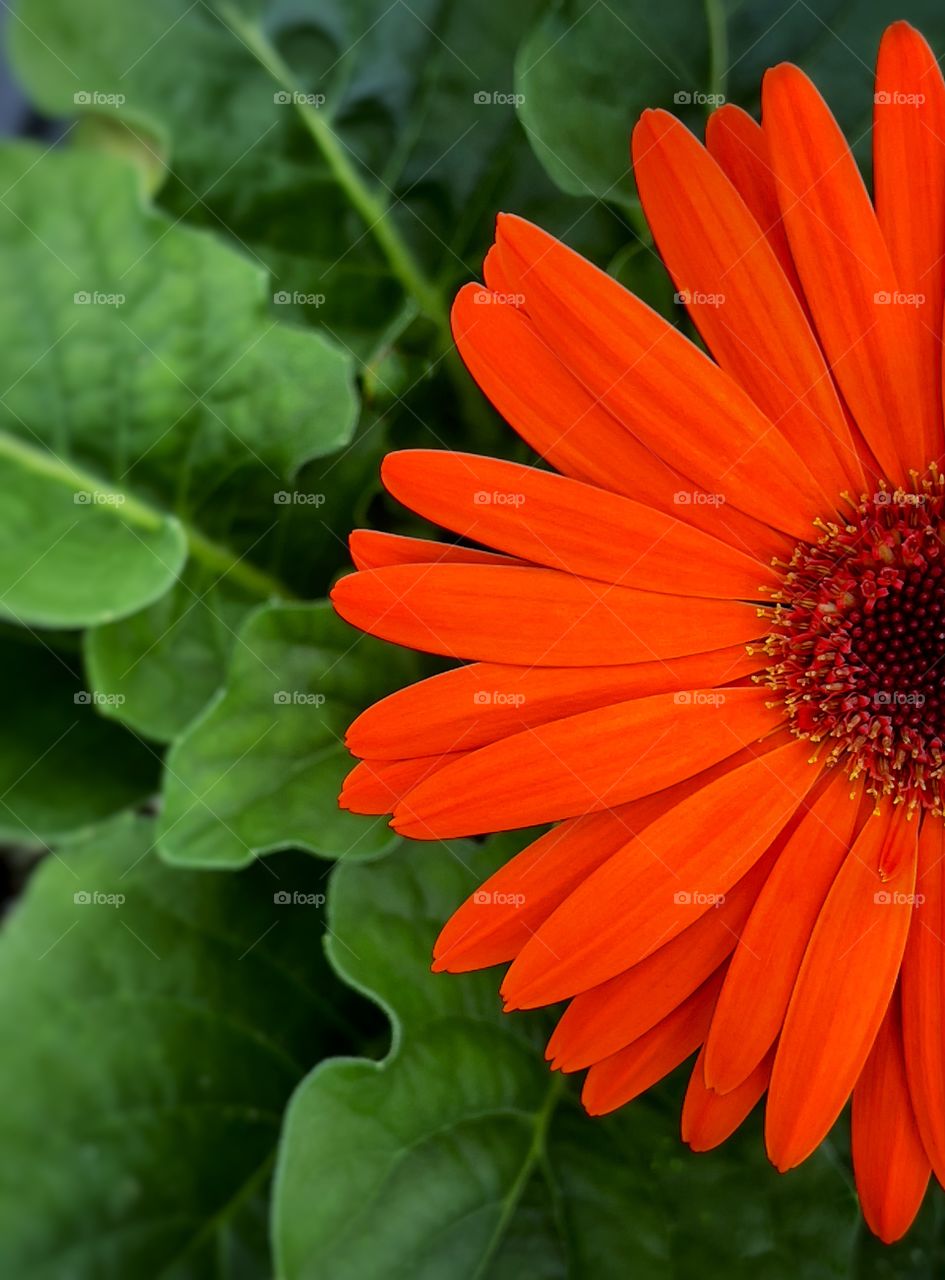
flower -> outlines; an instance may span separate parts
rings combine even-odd
[[[885,32],[879,52],[874,113],[875,197],[872,203],[841,132],[813,84],[791,64],[766,73],[762,125],[732,105],[711,114],[704,146],[667,112],[646,111],[631,139],[635,177],[658,250],[711,357],[617,283],[534,225],[501,215],[481,286],[466,285],[454,303],[454,336],[467,367],[496,408],[552,469],[425,449],[389,455],[381,472],[389,493],[424,518],[490,550],[361,531],[351,537],[356,568],[332,593],[338,613],[361,629],[398,644],[467,662],[374,705],[351,725],[347,743],[359,760],[340,802],[358,813],[393,813],[392,827],[407,837],[442,838],[554,823],[459,907],[436,943],[434,969],[456,972],[511,962],[502,987],[508,1010],[569,1002],[547,1048],[554,1068],[587,1071],[582,1100],[591,1114],[617,1109],[697,1052],[682,1116],[683,1139],[700,1151],[723,1141],[765,1093],[768,1156],[782,1172],[804,1160],[826,1136],[852,1094],[852,1159],[866,1222],[886,1242],[907,1231],[933,1171],[945,1179],[945,700],[939,684],[945,649],[945,496],[941,342],[945,279],[945,83],[923,37],[901,21]]]

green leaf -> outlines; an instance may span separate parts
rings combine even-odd
[[[332,1009],[332,982],[318,956],[321,882],[316,863],[296,855],[230,878],[172,871],[151,853],[152,830],[146,821],[122,818],[61,849],[38,870],[0,938],[0,1016],[7,1029],[0,1078],[6,1104],[0,1113],[0,1273],[44,1280],[123,1280],[135,1276],[182,1280],[228,1280],[268,1274],[252,1206],[265,1188],[283,1107],[294,1084],[329,1043],[338,1043],[341,1008]],[[246,1251],[256,1260],[247,1272]]]
[[[147,509],[120,488],[105,485],[40,448],[15,439],[0,427],[0,485],[5,497],[0,509],[0,615],[14,622],[45,627],[75,627],[105,621],[151,602],[167,590],[186,561],[187,541],[179,522]]]
[[[349,358],[315,335],[272,322],[265,272],[209,237],[175,225],[145,205],[135,169],[115,157],[80,151],[42,153],[31,146],[11,145],[0,151],[0,183],[7,192],[0,210],[0,258],[8,284],[0,299],[0,380],[8,389],[0,403],[0,479],[7,497],[0,520],[0,610],[23,622],[48,626],[78,626],[109,621],[151,605],[175,582],[186,556],[264,596],[279,590],[279,583],[245,559],[281,520],[273,495],[287,488],[304,461],[337,448],[350,437],[355,409]]]
[[[664,108],[683,118],[701,136],[706,114],[726,100],[758,113],[763,71],[784,60],[796,62],[813,76],[838,118],[864,168],[869,169],[874,69],[878,44],[884,28],[895,19],[911,20],[937,49],[945,40],[945,13],[933,0],[907,0],[892,12],[884,0],[828,0],[814,8],[805,4],[789,6],[773,22],[771,5],[763,0],[728,5],[720,0],[684,0],[662,7],[634,0],[618,6],[591,0],[557,0],[524,40],[516,61],[516,87],[523,97],[519,115],[543,166],[562,191],[600,197],[629,210],[637,204],[628,162],[629,134],[645,108]]]
[[[147,609],[107,626],[92,628],[86,633],[85,650],[90,683],[102,697],[102,710],[156,742],[169,742],[195,718],[219,687],[240,626],[248,609],[256,603],[247,593],[198,564],[191,563],[169,592]]]
[[[264,607],[253,614],[240,632],[224,692],[174,745],[168,756],[159,838],[160,851],[171,862],[195,866],[241,867],[257,856],[280,848],[299,847],[326,857],[373,856],[391,847],[395,839],[383,818],[368,822],[338,808],[337,797],[344,777],[354,764],[342,742],[346,727],[361,708],[410,680],[415,670],[415,657],[356,634],[336,617],[327,603]]]
[[[4,709],[0,748],[0,840],[37,845],[97,822],[158,790],[158,761],[145,747],[100,716],[106,705],[83,681],[77,655],[48,645],[39,637],[32,644],[19,633],[0,635],[0,697]]]
[[[679,0],[673,5],[656,6],[637,0],[617,7],[592,0],[562,0],[549,9],[522,44],[516,60],[516,87],[521,96],[520,117],[537,155],[552,179],[567,193],[605,199],[630,210],[637,202],[629,165],[629,136],[633,123],[646,107],[664,107],[678,111],[677,94],[704,90],[710,76],[706,8],[701,0]]]
[[[380,336],[401,310],[405,298],[433,319],[445,337],[446,308],[453,284],[479,269],[502,188],[523,174],[516,207],[522,214],[548,201],[554,190],[535,166],[513,110],[513,58],[542,0],[482,0],[474,6],[423,0],[393,5],[383,0],[217,0],[155,0],[138,10],[119,0],[87,0],[80,13],[69,0],[21,0],[11,41],[18,70],[40,106],[52,115],[75,115],[75,94],[119,95],[124,101],[80,104],[78,110],[96,109],[167,142],[169,176],[160,198],[172,213],[228,234],[269,265],[294,317],[330,327],[365,358],[375,354]],[[567,204],[563,225],[582,224],[587,211]]]
[[[572,1089],[547,1072],[540,1046],[546,1027],[533,1015],[499,1013],[496,972],[456,977],[429,973],[431,944],[445,917],[497,864],[494,848],[461,842],[446,845],[410,845],[375,863],[344,863],[331,876],[328,953],[335,970],[357,989],[373,996],[391,1017],[394,1043],[384,1061],[341,1060],[322,1063],[297,1090],[287,1114],[275,1186],[274,1243],[281,1280],[440,1280],[582,1277],[659,1279],[700,1274],[710,1256],[713,1275],[820,1280],[846,1274],[859,1216],[849,1175],[826,1148],[785,1179],[768,1167],[756,1125],[714,1155],[693,1156],[678,1141],[679,1080],[607,1119],[590,1119],[580,1111]]]

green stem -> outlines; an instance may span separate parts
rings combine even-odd
[[[535,1125],[531,1142],[514,1181],[503,1201],[501,1213],[488,1245],[476,1269],[475,1280],[479,1280],[487,1273],[496,1251],[501,1243],[508,1225],[520,1202],[532,1173],[544,1157],[548,1132],[553,1115],[565,1087],[565,1077],[556,1071],[552,1076],[542,1105],[535,1117]]]
[[[297,111],[336,181],[360,215],[384,254],[393,273],[425,314],[442,330],[446,323],[446,303],[442,293],[426,276],[397,229],[388,219],[389,205],[366,185],[342,144],[319,108],[305,100],[306,95],[300,93],[293,73],[258,25],[244,18],[229,2],[219,4],[219,12],[231,29],[282,89],[291,96]]]
[[[191,556],[199,563],[251,592],[264,598],[275,597],[288,600],[297,599],[296,594],[281,580],[247,560],[235,557],[228,548],[208,538],[186,522],[182,522]]]
[[[719,100],[723,100],[726,83],[726,69],[728,61],[728,45],[726,15],[721,0],[704,0],[706,19],[708,30],[710,58],[709,75],[709,93]]]
[[[294,106],[335,180],[359,214],[385,257],[391,271],[420,310],[434,325],[437,337],[436,354],[443,362],[458,399],[470,423],[478,427],[480,444],[487,446],[495,435],[495,423],[490,411],[474,387],[454,345],[451,332],[449,300],[442,286],[426,274],[390,217],[390,204],[368,186],[333,129],[327,116],[301,93],[293,72],[259,26],[242,15],[229,0],[220,0],[217,13],[284,92],[291,95]]]

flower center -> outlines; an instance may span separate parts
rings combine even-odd
[[[945,477],[934,466],[923,479],[914,473],[910,490],[882,488],[856,505],[847,525],[817,523],[823,535],[817,544],[799,543],[765,614],[773,626],[764,647],[772,662],[763,678],[782,697],[795,733],[825,747],[827,765],[841,764],[853,778],[865,773],[872,795],[892,794],[896,801],[942,813],[945,796],[945,582]]]

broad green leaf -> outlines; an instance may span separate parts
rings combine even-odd
[[[107,626],[92,628],[86,633],[85,648],[89,682],[102,699],[102,710],[154,741],[169,742],[194,719],[222,683],[225,668],[247,609],[256,603],[247,593],[199,565],[191,563],[171,590],[149,608]]]
[[[540,0],[482,0],[475,5],[443,5],[437,0],[392,4],[385,0],[154,0],[146,6],[129,6],[125,0],[87,0],[80,12],[70,0],[20,0],[11,40],[18,70],[42,109],[59,116],[94,110],[165,141],[170,175],[160,197],[170,212],[228,234],[272,267],[285,310],[311,324],[326,324],[364,356],[372,355],[407,298],[442,324],[452,284],[478,272],[502,190],[521,180],[513,207],[523,214],[543,207],[555,197],[515,119],[513,73],[515,50],[542,6]],[[551,222],[608,238],[602,252],[614,252],[625,237],[621,231],[569,203]],[[388,229],[405,245],[413,267],[388,250]]]
[[[618,6],[593,0],[557,0],[535,25],[517,54],[516,85],[523,98],[519,114],[546,171],[563,190],[576,194],[591,194],[628,208],[636,202],[628,164],[629,133],[644,108],[664,108],[680,116],[701,135],[705,115],[726,100],[758,111],[762,76],[767,68],[783,61],[795,61],[811,74],[831,105],[864,167],[869,167],[875,56],[884,27],[897,18],[912,21],[939,52],[945,41],[945,12],[931,0],[907,0],[893,11],[883,0],[827,0],[818,6],[794,5],[775,15],[766,0],[727,3],[684,0],[662,7],[634,0]]]
[[[630,209],[636,202],[629,161],[629,134],[636,119],[647,106],[674,109],[691,104],[693,93],[705,93],[710,73],[706,7],[701,0],[678,0],[674,5],[656,6],[636,0],[618,7],[593,0],[560,0],[541,17],[520,48],[516,62],[516,90],[521,94],[520,117],[536,153],[549,175],[565,192],[604,199]],[[689,104],[680,100],[688,92]]]
[[[91,686],[108,696],[101,709],[153,741],[168,742],[183,731],[223,684],[227,664],[245,617],[259,600],[233,578],[192,561],[173,589],[145,611],[86,633],[86,655]],[[351,567],[347,546],[337,531],[368,521],[368,504],[379,487],[379,468],[387,434],[383,425],[367,416],[357,435],[341,454],[307,463],[289,489],[277,494],[279,509],[284,515],[280,534],[286,546],[299,548],[293,574],[306,594],[322,597],[339,569]]]
[[[373,996],[392,1019],[392,1048],[384,1061],[344,1060],[323,1062],[299,1088],[287,1113],[275,1187],[274,1240],[280,1280],[441,1280],[588,1277],[665,1280],[708,1273],[776,1280],[821,1280],[848,1275],[859,1215],[849,1174],[827,1147],[785,1179],[767,1166],[757,1125],[713,1155],[695,1156],[678,1143],[678,1114],[683,1082],[678,1079],[609,1119],[590,1119],[581,1112],[571,1085],[548,1073],[541,1049],[545,1024],[535,1015],[499,1013],[497,972],[456,977],[429,973],[431,944],[445,917],[496,866],[495,848],[459,842],[439,845],[407,844],[380,862],[342,864],[331,875],[328,953],[334,968],[356,989]]]
[[[0,381],[7,389],[0,404],[0,479],[7,497],[0,523],[0,610],[24,622],[52,626],[77,626],[113,620],[151,605],[178,577],[186,553],[265,596],[280,587],[251,562],[282,517],[273,495],[288,488],[303,462],[337,448],[349,438],[355,410],[348,358],[316,335],[273,322],[264,271],[212,238],[175,225],[146,205],[135,169],[113,156],[85,151],[44,153],[31,146],[9,145],[0,152],[0,258],[9,284],[0,298]]]
[[[14,438],[0,429],[0,489],[5,497],[0,507],[0,615],[14,622],[45,627],[72,627],[104,622],[147,604],[167,591],[187,559],[186,538],[179,522],[148,509],[122,488],[104,485],[89,473],[83,473],[41,447]]]
[[[375,855],[391,847],[395,838],[382,817],[369,822],[338,809],[337,798],[344,776],[355,764],[342,743],[346,727],[361,708],[411,679],[416,665],[413,656],[358,635],[337,618],[327,603],[308,605],[273,605],[254,612],[239,633],[224,691],[178,740],[168,755],[159,837],[160,851],[171,862],[202,867],[246,865],[253,857],[281,848],[298,847],[328,857]]]
[[[0,840],[36,845],[94,823],[157,792],[159,763],[150,751],[101,716],[107,704],[81,677],[79,655],[58,647],[54,648],[37,635],[33,642],[20,632],[0,634],[0,695],[3,707],[3,726],[0,735]]]
[[[256,1205],[265,1190],[283,1106],[295,1083],[328,1046],[348,1041],[340,1020],[344,1015],[317,947],[324,887],[315,862],[294,854],[234,877],[172,871],[153,854],[150,823],[123,817],[65,847],[40,867],[0,938],[0,1016],[7,1030],[0,1069],[5,1104],[0,1111],[0,1274],[34,1280],[124,1280],[142,1276],[170,1280],[238,1280],[269,1275]]]

